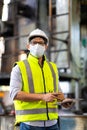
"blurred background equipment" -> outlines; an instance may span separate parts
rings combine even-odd
[[[81,104],[80,105],[83,112],[83,113],[87,113],[87,86],[86,86],[82,88],[81,93],[81,97],[85,100],[81,101]]]

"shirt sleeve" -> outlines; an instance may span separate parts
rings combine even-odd
[[[60,84],[58,84],[58,88],[59,92],[63,92],[62,91]]]
[[[13,67],[10,78],[10,96],[12,100],[13,100],[16,95],[20,90],[21,92],[22,86],[22,79],[20,70],[17,64],[15,67]]]

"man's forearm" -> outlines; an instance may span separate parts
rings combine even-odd
[[[29,93],[21,91],[19,92],[18,92],[14,99],[15,100],[19,100],[27,102],[32,101],[36,101],[43,100],[43,98],[44,94],[37,94]]]

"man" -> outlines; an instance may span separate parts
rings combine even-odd
[[[57,68],[55,64],[51,62],[47,61],[46,57],[44,54],[48,46],[49,42],[47,35],[43,31],[39,29],[35,29],[35,30],[31,32],[28,38],[28,41],[27,48],[30,52],[27,59],[22,61],[17,62],[13,68],[11,73],[10,86],[10,95],[14,102],[16,117],[16,124],[20,124],[20,130],[59,130],[57,122],[58,117],[58,113],[57,102],[59,101],[63,102],[61,101],[65,100],[64,98],[64,94],[61,92],[59,92],[58,83],[59,85],[59,80]],[[65,107],[70,106],[69,103],[67,106],[65,103]]]

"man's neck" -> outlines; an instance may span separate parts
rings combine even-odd
[[[42,68],[43,66],[44,57],[40,57],[38,61],[39,64]]]
[[[38,61],[38,62],[40,65],[41,67],[43,63],[43,58],[41,56]]]

